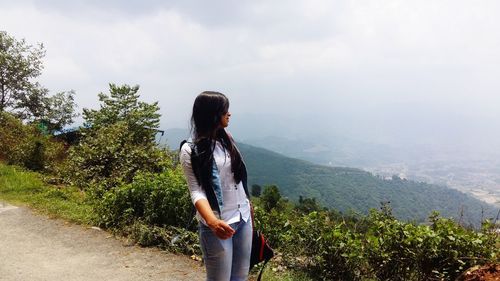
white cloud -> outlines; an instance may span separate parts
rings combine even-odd
[[[3,29],[15,36],[31,42],[43,42],[47,48],[46,67],[42,81],[53,91],[76,89],[80,107],[95,106],[99,91],[106,91],[108,82],[140,84],[142,96],[148,100],[160,100],[165,127],[185,125],[194,95],[206,88],[228,92],[235,110],[242,113],[269,112],[284,116],[291,114],[306,116],[314,109],[334,119],[347,114],[364,116],[381,107],[413,103],[428,103],[443,109],[454,108],[477,115],[485,114],[500,119],[493,104],[500,102],[497,94],[500,57],[500,35],[496,30],[500,23],[500,4],[492,0],[478,2],[441,0],[399,1],[343,1],[214,1],[208,2],[188,1],[105,2],[27,1],[0,3],[0,15]]]

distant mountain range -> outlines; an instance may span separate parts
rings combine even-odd
[[[283,195],[294,201],[298,200],[299,196],[314,197],[324,206],[345,212],[352,211],[366,213],[372,208],[378,208],[382,202],[390,202],[395,215],[400,219],[422,221],[426,219],[432,210],[436,210],[446,217],[453,217],[465,223],[478,225],[482,218],[493,217],[497,214],[494,207],[459,191],[442,186],[406,180],[395,177],[389,180],[375,176],[368,172],[354,168],[324,166],[293,158],[268,150],[245,144],[239,143],[238,145],[243,155],[248,168],[250,185],[255,184],[263,185],[276,184]],[[179,142],[189,134],[185,129],[166,130],[166,137],[170,148],[177,149]]]

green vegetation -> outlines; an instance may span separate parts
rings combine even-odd
[[[0,159],[9,164],[14,164],[23,166],[36,171],[40,171],[51,172],[55,171],[57,165],[66,157],[63,144],[56,141],[50,136],[44,135],[40,132],[34,124],[25,125],[18,119],[6,112],[0,112]]]
[[[305,274],[304,273],[287,270],[288,271],[278,271],[276,272],[272,270],[263,271],[262,280],[271,281],[309,281],[313,280]],[[251,280],[255,280],[253,279],[248,279]],[[277,270],[277,268],[274,269]]]
[[[79,189],[65,186],[56,187],[44,183],[41,175],[37,173],[26,171],[20,168],[0,163],[0,199],[10,202],[14,204],[19,204],[31,207],[43,213],[68,220],[80,224],[91,224],[95,219],[92,207],[88,202],[85,193],[81,192]]]
[[[9,112],[24,121],[40,125],[48,132],[60,130],[66,125],[71,124],[74,116],[75,118],[74,109],[74,91],[61,92],[49,97],[49,90],[40,85],[36,80],[41,74],[43,67],[42,59],[45,55],[45,50],[42,44],[38,44],[35,46],[29,45],[24,39],[18,40],[1,30],[0,33],[0,113]]]
[[[384,202],[389,202],[396,217],[405,220],[413,220],[424,222],[430,212],[435,210],[446,217],[452,217],[463,223],[478,227],[482,219],[495,217],[497,212],[492,206],[463,193],[446,187],[405,180],[395,177],[391,180],[385,180],[362,170],[351,168],[330,167],[317,165],[301,160],[291,158],[263,149],[240,143],[239,147],[245,159],[249,173],[249,185],[256,184],[274,184],[280,187],[281,195],[297,202],[301,196],[316,199],[320,205],[347,213],[354,211],[368,214],[369,210],[377,207]]]
[[[37,92],[45,91],[34,79],[41,75],[41,71],[43,67],[42,59],[45,55],[45,51],[42,43],[36,46],[28,45],[25,40],[17,40],[3,31],[0,31],[0,77],[3,77],[0,81],[0,112],[10,109],[24,108],[23,102],[35,96]]]
[[[266,271],[265,277],[271,280],[452,280],[468,267],[489,262],[499,262],[500,240],[491,223],[485,223],[480,231],[467,229],[448,219],[442,218],[435,214],[430,217],[429,224],[422,225],[396,221],[387,205],[380,211],[372,210],[369,216],[344,216],[339,213],[326,210],[307,212],[299,204],[295,205],[281,197],[271,211],[266,211],[264,206],[270,206],[265,197],[254,198],[256,227],[262,229],[278,254]],[[130,237],[142,246],[157,246],[172,252],[200,255],[197,234],[192,228],[186,228],[191,220],[189,195],[179,169],[156,175],[138,175],[132,183],[118,187],[99,202],[86,200],[85,193],[70,187],[54,187],[43,183],[39,174],[0,164],[0,199],[26,204],[44,212],[80,223],[95,223]],[[275,190],[277,186],[265,186],[264,193]],[[302,202],[309,206],[313,201],[303,197]]]
[[[98,186],[100,190],[96,196],[101,197],[101,191],[108,190],[118,185],[131,182],[136,173],[143,172],[153,172],[158,173],[171,166],[171,157],[168,156],[168,152],[157,147],[154,138],[159,122],[158,108],[157,103],[149,104],[139,101],[138,86],[132,87],[127,85],[119,86],[110,83],[110,95],[99,93],[99,99],[101,103],[99,110],[84,109],[85,126],[81,129],[82,133],[82,139],[79,144],[70,148],[65,167],[61,172],[62,177],[69,183],[74,184],[84,189],[88,188],[98,191],[93,187]]]
[[[251,187],[251,196],[256,197],[260,197],[261,193],[261,191],[262,187],[260,185],[254,184]]]
[[[261,202],[263,202],[263,206],[266,211],[270,211],[275,208],[276,208],[280,199],[281,199],[281,195],[277,186],[275,185],[270,185],[272,186],[267,186],[261,196]]]
[[[392,215],[390,207],[386,205],[379,211],[373,209],[368,216],[344,216],[338,213],[326,211],[303,212],[298,205],[294,206],[282,199],[274,209],[266,212],[262,198],[255,201],[256,225],[263,230],[270,242],[281,255],[277,261],[281,267],[307,273],[312,280],[453,280],[462,272],[473,265],[499,261],[500,248],[498,247],[500,240],[491,223],[486,221],[479,232],[465,228],[449,219],[439,217],[436,212],[430,216],[427,224],[417,224],[399,221]]]
[[[132,224],[134,221],[139,220],[149,225],[162,226],[186,227],[186,222],[191,219],[192,213],[192,205],[184,178],[180,169],[172,169],[160,174],[142,174],[137,176],[132,183],[119,186],[105,193],[96,206],[100,224],[105,227],[118,227]]]

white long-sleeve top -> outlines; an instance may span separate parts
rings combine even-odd
[[[219,173],[224,203],[222,210],[221,219],[230,224],[240,221],[241,217],[246,223],[250,217],[250,205],[243,187],[242,182],[236,183],[231,168],[231,158],[228,151],[224,149],[221,143],[217,140],[213,154]],[[187,182],[193,204],[194,204],[201,199],[207,199],[205,191],[198,183],[194,174],[191,163],[191,146],[186,142],[181,148],[180,155],[180,160]],[[197,219],[201,222],[206,225],[205,221],[197,211]],[[218,212],[213,210],[214,214],[218,217]]]

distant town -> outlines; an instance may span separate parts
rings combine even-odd
[[[380,165],[376,167],[364,167],[364,169],[382,177],[389,179],[394,175],[408,179],[447,186],[472,195],[481,200],[500,208],[500,164],[498,160],[494,159],[486,159],[488,160],[476,161],[456,160],[452,162],[448,160],[432,161],[423,161],[413,164],[397,163],[384,165]]]

